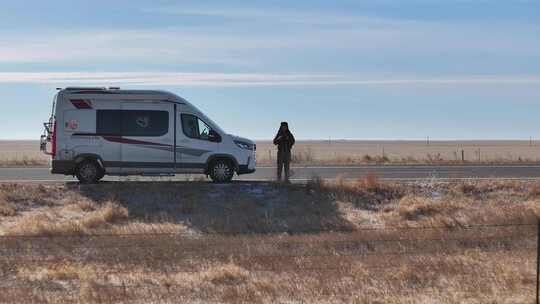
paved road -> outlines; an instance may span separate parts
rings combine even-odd
[[[470,178],[479,179],[497,178],[502,179],[540,179],[540,165],[449,165],[442,166],[420,165],[409,166],[401,165],[367,165],[365,166],[349,166],[293,167],[293,180],[302,181],[309,179],[315,175],[325,179],[333,179],[340,175],[348,179],[354,179],[371,172],[377,175],[380,179],[391,180],[440,179],[466,179]],[[73,177],[58,175],[51,175],[48,168],[0,168],[0,182],[21,181],[73,181]],[[272,167],[259,167],[254,174],[243,175],[236,179],[247,180],[270,180],[274,178],[276,169]],[[106,177],[105,180],[152,179],[139,177]],[[185,179],[186,175],[180,175],[175,179]],[[190,178],[196,178],[198,175],[191,175]]]

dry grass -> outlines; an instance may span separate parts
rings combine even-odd
[[[39,149],[39,141],[0,141],[0,167],[15,167],[38,166],[47,166],[49,163],[50,157],[42,153]]]
[[[49,159],[45,159],[41,157],[33,157],[24,156],[20,157],[4,158],[0,159],[0,167],[43,167],[48,166],[50,162]]]
[[[7,198],[6,198],[4,193],[0,192],[0,216],[12,216],[16,215],[16,210],[15,205],[11,202],[7,201]]]
[[[77,217],[58,220],[62,217],[55,212],[34,213],[24,216],[7,230],[7,234],[14,235],[35,235],[46,236],[69,235],[83,235],[93,233],[99,229],[106,228],[115,223],[122,222],[128,218],[128,212],[126,208],[122,207],[115,203],[107,202],[105,205],[94,211],[86,212]],[[88,204],[82,205],[86,208]],[[84,211],[81,207],[81,211]]]
[[[223,264],[216,267],[211,267],[202,273],[203,278],[213,284],[218,285],[238,285],[246,283],[249,277],[249,272],[244,269],[233,263],[229,263],[227,264]]]
[[[423,217],[429,217],[434,215],[442,210],[447,210],[449,206],[436,202],[427,198],[409,195],[404,197],[399,201],[398,205],[397,212],[403,219],[411,221],[417,220]]]
[[[315,178],[306,185],[287,185],[264,183],[217,185],[206,183],[109,183],[85,186],[0,186],[2,200],[17,210],[15,215],[0,215],[0,230],[4,235],[27,234],[32,238],[0,238],[3,250],[0,259],[0,270],[4,279],[0,286],[17,287],[4,289],[2,300],[8,302],[71,303],[430,303],[517,303],[530,301],[533,297],[535,261],[535,226],[500,227],[477,229],[470,225],[485,223],[534,223],[540,214],[539,184],[534,182],[470,182],[395,184],[382,182],[371,174],[356,181],[325,181]],[[366,226],[382,228],[377,230],[363,230]],[[437,229],[408,229],[421,226]]]
[[[295,145],[292,159],[293,163],[304,165],[343,165],[366,164],[449,164],[472,163],[536,163],[540,161],[537,141],[530,145],[529,141],[481,141],[431,141],[428,146],[427,141],[373,141],[365,140],[303,141],[299,140]],[[267,165],[276,163],[276,149],[270,141],[258,141],[257,146],[257,160],[259,164]],[[464,162],[462,159],[462,152],[463,150]]]
[[[293,150],[292,163],[303,165],[343,165],[366,164],[457,164],[462,163],[461,152],[463,150],[466,163],[538,163],[540,159],[538,152],[538,143],[533,141],[532,145],[527,141],[432,141],[429,145],[424,141],[380,141],[358,140],[314,141],[306,141],[298,140]],[[48,166],[51,158],[39,152],[39,143],[35,141],[0,141],[0,167]],[[257,160],[260,165],[274,165],[276,160],[276,151],[274,145],[269,141],[257,141]]]

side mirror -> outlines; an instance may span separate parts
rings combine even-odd
[[[210,130],[209,132],[208,139],[209,141],[214,142],[221,142],[221,137],[218,133],[213,130]]]

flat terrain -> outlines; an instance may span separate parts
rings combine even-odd
[[[353,182],[337,179],[332,181],[312,180],[306,184],[286,185],[264,182],[248,182],[223,185],[195,182],[125,182],[83,186],[73,183],[50,185],[0,184],[0,303],[338,303],[533,303],[535,289],[536,251],[536,220],[540,213],[540,185],[536,182],[512,181],[499,182],[489,181],[438,183],[434,182],[399,184],[378,181],[372,174]]]
[[[0,140],[0,167],[4,166],[45,166],[48,164],[50,157],[42,153],[39,146],[39,141],[31,141],[27,140],[17,141],[11,141]]]
[[[528,163],[540,161],[540,143],[525,141],[487,141],[483,140],[471,141],[431,141],[428,145],[427,141],[377,141],[357,140],[353,141],[336,140],[332,141],[298,141],[293,152],[293,162],[302,165],[339,165],[372,164],[445,164],[462,163],[462,150],[465,163]],[[39,151],[39,143],[35,141],[0,141],[0,166],[26,166],[47,165],[49,158]],[[275,163],[275,148],[270,141],[258,141],[257,154],[259,164],[266,165]]]
[[[531,141],[480,140],[462,141],[402,141],[338,140],[329,140],[327,141],[298,141],[294,149],[294,159],[297,163],[320,164],[347,164],[370,163],[406,163],[410,164],[421,163],[457,163],[462,162],[462,150],[465,162],[474,163],[501,163],[534,162],[540,161],[540,142]],[[257,141],[258,159],[261,163],[275,162],[274,145],[269,141]]]

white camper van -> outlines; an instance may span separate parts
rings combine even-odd
[[[174,94],[163,91],[137,90],[121,90],[117,88],[94,88],[72,87],[58,91],[54,98],[52,113],[49,122],[45,123],[45,131],[41,138],[41,150],[52,156],[52,174],[75,175],[81,183],[95,183],[106,175],[173,175],[179,173],[200,173],[208,175],[216,182],[229,182],[235,173],[239,175],[254,172],[256,163],[256,143],[247,139],[227,134],[209,118],[186,100]]]

